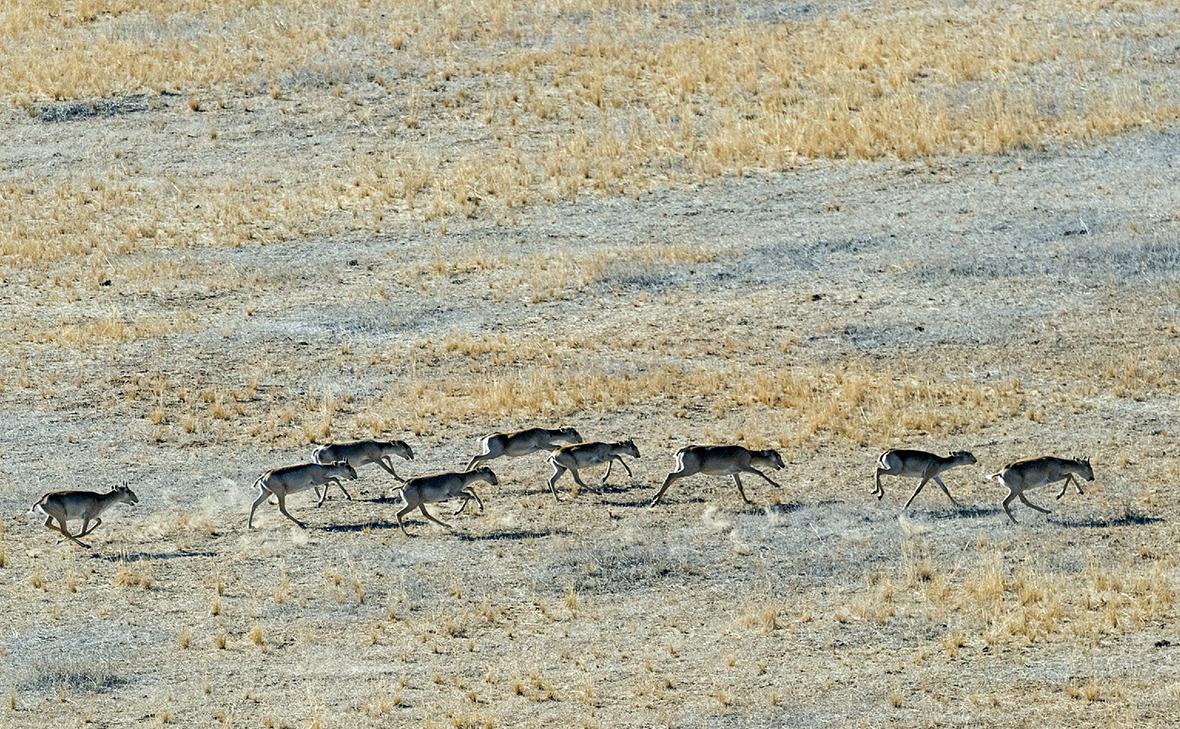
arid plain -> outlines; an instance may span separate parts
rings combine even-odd
[[[1180,712],[1177,545],[1180,534],[1180,10],[1173,2],[696,2],[336,0],[8,0],[0,6],[0,348],[0,726],[412,727],[417,726],[1168,726]],[[601,493],[551,498],[543,454],[493,462],[500,486],[477,486],[487,510],[451,517],[453,533],[414,517],[400,534],[394,480],[373,465],[319,509],[309,492],[287,503],[311,528],[299,531],[267,504],[246,531],[253,480],[266,468],[307,460],[315,444],[357,437],[403,438],[416,450],[403,475],[463,467],[483,433],[534,425],[574,425],[589,439],[634,438],[643,456]],[[781,490],[747,479],[752,508],[727,480],[700,476],[676,484],[654,511],[646,507],[680,447],[693,442],[738,442],[782,451]],[[1049,517],[1017,505],[1010,525],[986,476],[1013,459],[1044,454],[1092,456],[1097,477],[1082,494],[1033,493]],[[142,503],[107,511],[88,551],[56,540],[27,509],[44,491],[129,483]],[[943,476],[962,511],[931,485],[902,513],[914,481],[885,479],[883,501],[870,495],[875,458],[892,446],[972,450],[980,461]]]

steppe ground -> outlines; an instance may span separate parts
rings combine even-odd
[[[0,662],[0,726],[50,726],[1168,726],[1180,715],[1177,548],[1180,477],[1180,9],[1172,2],[724,2],[281,0],[6,0],[0,8],[0,314]],[[408,539],[396,529],[394,481],[375,466],[318,510],[310,494],[291,499],[305,532],[265,505],[246,531],[252,481],[266,468],[307,459],[315,443],[354,437],[406,438],[418,454],[403,474],[462,467],[482,433],[541,424],[575,424],[588,439],[635,438],[643,457],[602,492],[550,497],[543,454],[494,464],[501,485],[478,488],[487,510],[453,517],[453,532],[414,517]],[[749,508],[725,479],[698,477],[676,484],[656,510],[645,507],[682,444],[731,441],[782,450],[781,490],[748,478]],[[1097,480],[1053,503],[1054,488],[1032,495],[1055,510],[1047,518],[1018,505],[1013,526],[997,506],[1005,491],[984,477],[1012,459],[1046,453],[1093,456]],[[25,510],[46,490],[108,487],[126,480],[142,503],[108,511],[88,550],[60,543]],[[886,481],[883,501],[869,495],[877,454],[896,445],[974,451],[981,463],[946,475],[962,511],[931,486],[902,514],[913,481]]]

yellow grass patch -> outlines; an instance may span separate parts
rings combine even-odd
[[[522,205],[589,194],[619,194],[758,170],[787,169],[806,157],[901,157],[1000,151],[1058,141],[1078,142],[1180,118],[1180,99],[1153,53],[1125,53],[1126,46],[1180,34],[1180,19],[1162,3],[1103,3],[1057,0],[1014,9],[988,2],[878,9],[773,22],[738,19],[726,26],[695,29],[682,12],[649,3],[582,2],[435,4],[373,0],[182,3],[163,0],[73,3],[19,1],[0,9],[0,65],[12,71],[0,80],[0,96],[36,108],[48,99],[86,99],[171,90],[197,98],[232,92],[254,97],[264,81],[275,104],[294,98],[324,111],[327,119],[344,119],[359,105],[387,131],[324,160],[296,150],[268,176],[231,170],[213,180],[116,165],[94,178],[0,181],[0,260],[41,261],[82,254],[118,254],[146,247],[183,248],[261,243],[313,234],[383,231],[391,219],[494,215],[509,220]],[[388,98],[350,99],[352,67],[367,68]],[[431,145],[404,138],[407,129],[428,134]],[[557,261],[550,277],[570,279]]]

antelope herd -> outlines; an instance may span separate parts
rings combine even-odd
[[[580,469],[607,464],[602,483],[606,483],[616,461],[632,476],[633,472],[623,457],[641,458],[633,439],[616,442],[585,442],[574,427],[553,429],[537,428],[488,435],[480,440],[480,452],[472,457],[463,471],[428,474],[404,479],[395,472],[392,455],[409,462],[415,458],[412,448],[402,440],[363,440],[323,445],[312,451],[312,462],[269,469],[253,482],[258,493],[249,510],[247,529],[252,529],[256,507],[274,496],[280,513],[302,528],[307,526],[287,511],[286,497],[309,489],[315,491],[318,507],[326,500],[330,485],[336,485],[349,501],[353,499],[342,481],[358,479],[357,467],[376,463],[397,480],[403,507],[396,514],[398,526],[408,537],[402,518],[416,507],[427,520],[451,528],[428,512],[425,505],[462,497],[463,501],[453,514],[461,513],[472,499],[483,512],[483,501],[473,489],[473,483],[500,484],[496,475],[485,463],[503,456],[518,457],[541,451],[549,452],[548,463],[554,470],[547,483],[555,499],[561,501],[555,485],[568,470],[578,487],[591,488],[581,479]],[[753,450],[737,445],[690,445],[675,452],[675,467],[666,477],[648,505],[654,509],[673,482],[697,474],[731,477],[744,503],[753,504],[744,491],[741,474],[755,474],[777,488],[781,486],[763,471],[784,469],[785,463],[776,449]],[[137,504],[139,499],[125,483],[105,493],[75,490],[48,493],[29,510],[47,517],[44,525],[83,547],[89,547],[80,540],[102,524],[100,514],[117,503]],[[1001,505],[1011,522],[1017,523],[1009,507],[1015,498],[1042,514],[1050,511],[1028,501],[1025,491],[1060,481],[1059,500],[1072,482],[1077,493],[1083,494],[1078,479],[1095,480],[1089,459],[1070,459],[1046,456],[1012,462],[989,476],[1009,490]],[[920,482],[902,508],[906,510],[928,482],[934,481],[955,506],[962,508],[939,476],[951,468],[978,463],[974,455],[964,450],[943,456],[920,450],[896,449],[884,452],[876,462],[873,493],[879,501],[884,495],[881,476],[919,478]],[[80,532],[72,535],[66,523],[81,519]]]

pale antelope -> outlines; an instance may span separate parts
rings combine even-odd
[[[294,517],[286,510],[285,499],[289,495],[320,486],[325,486],[317,504],[322,504],[327,492],[326,484],[333,483],[340,485],[339,478],[357,479],[357,474],[353,466],[343,460],[330,464],[320,464],[312,463],[287,466],[270,470],[261,475],[253,484],[260,493],[251,506],[248,521],[248,529],[252,529],[252,521],[256,508],[272,494],[277,498],[279,511],[285,516],[302,528],[306,528],[305,524]]]
[[[676,469],[668,474],[659,490],[652,500],[649,506],[654,507],[665,492],[674,481],[699,473],[710,475],[731,475],[743,500],[747,503],[752,504],[744,492],[739,473],[752,473],[760,476],[775,487],[781,486],[756,467],[780,469],[785,467],[779,452],[772,449],[753,451],[740,446],[690,446],[680,449],[676,454]]]
[[[435,503],[463,496],[465,501],[452,513],[459,514],[473,498],[482,512],[484,507],[482,501],[471,486],[474,482],[484,481],[492,485],[498,485],[498,479],[491,469],[486,466],[463,472],[443,473],[414,477],[406,481],[400,488],[405,506],[396,514],[399,527],[406,536],[411,536],[406,532],[402,519],[404,515],[416,508],[429,520],[449,529],[452,527],[432,516],[425,508],[425,503]]]
[[[315,449],[312,455],[313,461],[318,464],[325,465],[344,460],[355,469],[370,463],[375,463],[388,472],[399,482],[405,482],[395,471],[391,457],[395,455],[404,460],[413,460],[414,455],[410,446],[403,441],[397,440],[384,441],[368,439],[349,442],[325,445]],[[348,500],[352,500],[351,496],[339,481],[335,481]],[[320,497],[319,488],[315,487],[316,495]],[[326,494],[327,485],[324,488]]]
[[[1010,520],[1016,523],[1009,507],[1012,500],[1018,498],[1026,505],[1047,515],[1050,511],[1030,502],[1024,494],[1026,490],[1061,481],[1062,487],[1055,499],[1062,499],[1071,480],[1078,495],[1084,494],[1077,479],[1078,475],[1088,481],[1094,481],[1094,475],[1089,458],[1069,459],[1050,456],[1045,456],[1010,463],[995,473],[988,476],[1008,488],[1009,492],[1002,505]]]
[[[875,472],[875,487],[872,493],[880,500],[885,494],[880,482],[883,475],[921,478],[920,483],[902,508],[906,509],[923,488],[927,482],[933,480],[947,496],[955,506],[961,507],[939,477],[941,473],[956,466],[976,464],[978,460],[968,451],[956,451],[945,457],[919,450],[905,449],[893,449],[883,453],[878,460]]]
[[[559,499],[554,485],[568,469],[576,484],[583,488],[589,488],[581,480],[578,469],[608,463],[608,468],[602,479],[603,485],[607,482],[615,461],[619,462],[626,470],[629,477],[633,475],[628,465],[621,456],[625,455],[640,458],[639,451],[632,440],[611,443],[603,442],[582,443],[564,446],[553,451],[547,462],[553,467],[553,472],[548,482],[555,499]]]
[[[467,467],[468,471],[486,462],[503,456],[516,457],[543,450],[548,451],[554,450],[562,443],[580,443],[583,439],[574,427],[564,427],[559,429],[533,428],[510,433],[493,433],[481,439],[481,453],[472,457]]]
[[[55,529],[72,541],[85,548],[90,547],[78,539],[94,531],[103,522],[99,515],[109,508],[120,503],[134,505],[138,503],[138,497],[125,483],[105,493],[99,493],[81,490],[70,490],[47,493],[31,507],[30,513],[39,513],[47,516],[44,526],[51,529]],[[82,520],[81,531],[75,536],[68,531],[67,524],[71,520]],[[52,525],[56,519],[57,526]],[[88,525],[94,520],[93,526]]]

